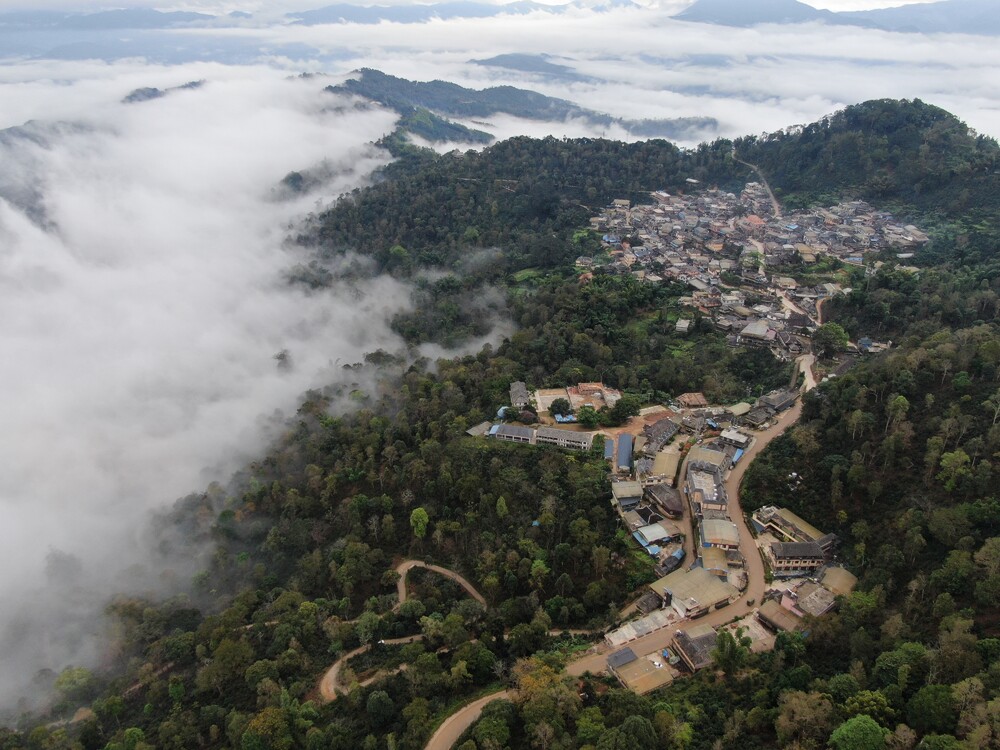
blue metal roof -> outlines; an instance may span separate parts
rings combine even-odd
[[[632,464],[632,448],[633,450],[632,436],[627,434],[619,435],[617,453],[617,465],[619,469],[630,469]]]
[[[632,533],[633,538],[644,548],[648,548],[649,544],[642,536],[638,531]]]
[[[604,458],[609,460],[614,457],[615,445],[613,438],[608,437],[605,439],[604,450]]]
[[[734,465],[742,458],[745,453],[744,449],[738,449],[734,454],[732,461]]]

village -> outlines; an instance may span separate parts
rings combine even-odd
[[[813,279],[842,264],[865,265],[864,253],[892,248],[900,262],[909,258],[929,237],[860,201],[784,215],[765,184],[749,183],[739,196],[713,189],[680,196],[657,192],[648,206],[619,200],[591,222],[608,254],[604,272],[630,274],[646,283],[681,282],[693,290],[680,304],[711,318],[731,346],[762,347],[797,366],[788,386],[737,404],[710,404],[703,393],[684,393],[666,403],[648,406],[621,427],[584,430],[573,416],[582,407],[608,411],[622,399],[623,393],[600,382],[533,390],[524,382],[510,383],[510,406],[500,408],[496,419],[470,428],[470,435],[494,440],[578,451],[602,450],[611,476],[610,502],[638,554],[648,555],[658,577],[624,612],[623,622],[571,670],[605,672],[639,694],[655,690],[680,676],[712,666],[721,629],[755,652],[773,649],[779,633],[800,630],[804,617],[827,614],[856,586],[857,578],[837,562],[838,539],[784,507],[764,506],[746,514],[738,499],[744,470],[756,454],[797,420],[803,392],[815,386],[810,338],[822,322],[822,301],[849,290],[832,281],[808,285],[777,269]],[[892,345],[863,338],[850,346],[857,355],[882,350]],[[585,283],[601,261],[582,256],[576,262]],[[687,335],[694,321],[694,313],[679,318],[675,331]]]
[[[801,395],[794,382],[755,401],[723,406],[710,404],[702,393],[684,393],[666,405],[650,406],[622,427],[583,432],[569,418],[547,412],[558,399],[565,399],[573,409],[612,407],[623,395],[602,383],[582,383],[564,388],[531,390],[522,381],[510,384],[511,413],[538,412],[538,427],[488,421],[469,430],[470,435],[501,441],[582,451],[596,450],[600,440],[612,480],[610,501],[624,529],[653,564],[658,577],[628,609],[629,620],[607,633],[595,654],[594,670],[612,674],[624,685],[642,694],[668,684],[679,676],[712,666],[719,629],[727,629],[756,651],[773,649],[778,632],[799,630],[804,615],[819,616],[835,608],[838,596],[851,592],[857,579],[836,562],[837,537],[819,530],[788,509],[767,506],[754,511],[747,520],[738,502],[739,484],[750,453],[755,453],[796,420]],[[810,369],[812,356],[800,357],[805,390],[815,385]]]
[[[930,239],[915,226],[897,224],[892,216],[858,200],[831,207],[783,214],[764,184],[748,183],[739,196],[716,189],[675,196],[662,191],[651,194],[653,203],[634,205],[622,198],[591,220],[591,228],[600,233],[607,258],[581,257],[575,261],[585,280],[599,266],[605,273],[630,274],[647,283],[679,282],[691,287],[692,294],[680,301],[693,312],[677,321],[677,331],[685,334],[693,323],[694,310],[710,317],[718,329],[726,333],[730,345],[767,348],[781,358],[792,359],[808,349],[803,339],[822,323],[822,301],[848,290],[835,280],[808,285],[794,279],[790,267],[810,277],[823,276],[840,263],[865,267],[872,272],[883,265],[881,261],[866,266],[864,254],[893,249],[902,269],[916,273],[918,269],[902,264]],[[857,343],[862,350],[878,351],[888,345],[866,339]]]

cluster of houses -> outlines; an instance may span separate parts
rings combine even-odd
[[[912,225],[901,225],[889,214],[860,201],[782,215],[778,214],[764,185],[748,183],[740,195],[712,189],[686,195],[652,192],[652,203],[632,206],[627,200],[617,200],[601,214],[591,219],[591,228],[600,232],[611,257],[606,272],[632,275],[651,283],[674,281],[688,285],[694,292],[682,301],[712,318],[734,346],[769,347],[777,356],[793,357],[802,352],[807,338],[818,324],[817,302],[844,291],[837,283],[802,285],[779,269],[795,266],[806,269],[828,256],[849,264],[864,265],[864,253],[894,247],[903,260],[928,241],[928,236]],[[599,262],[592,257],[579,257],[576,266],[587,272]],[[689,317],[677,321],[677,332],[686,333],[694,323]]]

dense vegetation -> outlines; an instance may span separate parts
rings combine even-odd
[[[582,119],[597,127],[607,127],[617,124],[637,136],[681,139],[699,135],[699,131],[713,128],[718,124],[713,118],[693,117],[660,120],[629,121],[586,109],[566,100],[546,96],[534,91],[508,86],[491,87],[479,91],[444,81],[414,82],[371,69],[357,71],[357,77],[327,89],[334,92],[351,94],[372,100],[403,114],[418,108],[449,116],[485,119],[500,113],[527,119],[546,121],[563,121],[569,119]]]
[[[513,699],[493,705],[469,732],[461,750],[496,748],[916,748],[995,748],[1000,746],[1000,507],[993,485],[1000,442],[1000,338],[995,265],[940,267],[916,276],[887,268],[825,311],[851,332],[892,335],[898,347],[819,387],[805,402],[801,425],[752,464],[745,493],[748,505],[784,504],[845,539],[844,551],[862,582],[837,613],[809,623],[807,636],[782,636],[774,653],[750,657],[736,644],[720,666],[643,699],[595,678],[569,683],[560,674],[566,655],[583,644],[560,629],[605,627],[628,595],[651,578],[649,559],[632,545],[609,507],[606,466],[597,453],[585,455],[470,438],[465,429],[496,414],[513,379],[544,387],[600,378],[642,400],[702,389],[713,400],[735,400],[787,381],[787,369],[764,352],[733,351],[701,318],[686,338],[673,333],[681,289],[599,274],[581,285],[566,262],[597,247],[584,226],[591,206],[656,188],[681,189],[687,176],[733,188],[750,175],[724,142],[685,153],[667,144],[514,139],[482,152],[438,157],[395,143],[401,157],[372,188],[354,193],[319,218],[309,237],[328,255],[354,251],[373,259],[375,270],[414,280],[418,305],[394,324],[411,343],[476,335],[503,309],[517,329],[498,347],[432,364],[377,351],[348,369],[354,383],[308,394],[274,449],[225,486],[186,498],[162,523],[171,536],[212,551],[189,596],[166,602],[119,598],[108,607],[116,638],[103,670],[68,669],[55,680],[57,715],[89,703],[95,716],[68,728],[23,720],[25,734],[0,729],[0,748],[44,750],[420,748],[438,721],[475,693],[512,685]],[[848,140],[851,117],[881,112],[912,138],[887,130],[896,166],[919,178],[926,139],[951,122],[914,104],[873,103],[819,128]],[[739,153],[771,169],[775,152],[799,170],[797,191],[853,190],[866,181],[846,173],[832,181],[813,173],[801,136],[783,134]],[[322,706],[314,702],[318,678],[335,659],[361,644],[373,647],[350,661],[344,682],[406,669]],[[410,556],[432,560],[464,573],[487,598],[483,608],[452,581],[431,572],[410,572],[410,599],[396,608],[394,563]],[[980,189],[988,178],[971,166],[996,146],[981,140],[970,153],[958,131],[932,159],[956,165],[950,185]],[[318,264],[292,273],[294,282],[321,288],[331,273]],[[973,219],[959,206],[945,213],[955,226]],[[413,644],[378,643],[418,634]],[[861,130],[854,147],[872,145]]]
[[[1000,149],[994,139],[979,135],[948,112],[918,100],[910,101],[881,100],[853,106],[815,123],[764,136],[738,139],[734,144],[741,158],[761,166],[786,204],[812,204],[847,195],[871,201],[934,230],[939,259],[951,254],[976,263],[993,259],[1000,240]]]

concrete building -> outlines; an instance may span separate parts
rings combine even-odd
[[[716,547],[725,550],[739,548],[739,530],[733,522],[723,519],[703,519],[700,524],[699,528],[702,544],[708,547]]]
[[[767,546],[766,553],[772,568],[773,573],[776,577],[809,575],[813,573],[825,564],[826,557],[821,546],[815,542],[775,542]]]
[[[788,542],[817,542],[828,560],[837,544],[837,537],[833,534],[825,534],[788,509],[771,506],[764,506],[753,513],[751,520],[759,533],[769,532],[779,539]]]
[[[530,428],[513,425],[502,424],[494,426],[490,433],[492,437],[503,441],[527,444],[535,444],[535,431]]]
[[[664,600],[664,606],[670,606],[683,618],[696,617],[727,605],[738,596],[738,590],[730,584],[726,583],[702,568],[694,568],[690,571],[678,570],[649,585],[650,589]]]
[[[673,643],[675,651],[690,671],[695,672],[711,665],[713,661],[711,654],[716,645],[717,635],[715,629],[708,625],[696,625],[686,630],[678,631],[675,635]]]
[[[554,445],[563,448],[586,451],[592,447],[594,434],[590,433],[547,427],[539,427],[536,431],[536,444]]]

